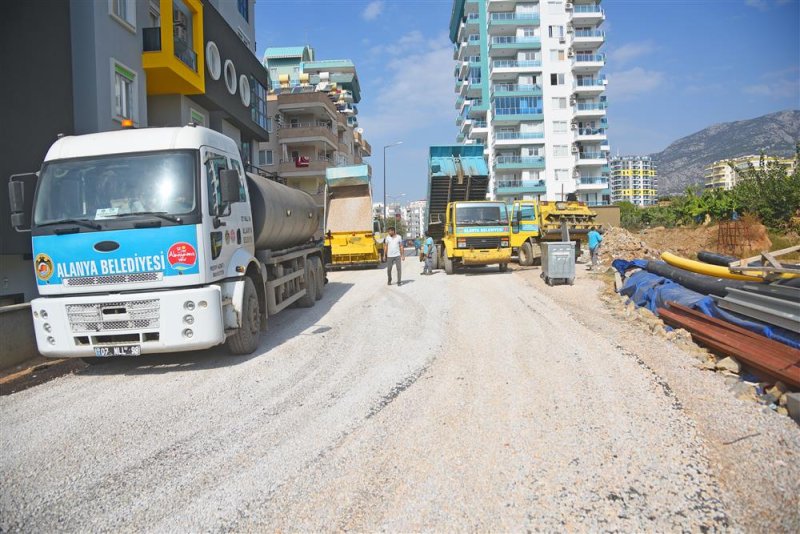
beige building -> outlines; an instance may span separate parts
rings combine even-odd
[[[758,168],[761,163],[761,155],[750,155],[726,160],[722,160],[716,161],[706,168],[704,179],[706,189],[719,188],[727,190],[733,189],[739,179],[739,174],[751,166]],[[772,156],[764,156],[765,163],[774,162],[786,167],[787,174],[793,171],[795,163],[793,159],[789,158],[783,158]]]

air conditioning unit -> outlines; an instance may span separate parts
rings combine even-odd
[[[573,4],[569,2],[565,4],[565,10],[569,11],[573,10]]]
[[[571,106],[574,106],[576,104],[576,100],[574,96],[571,96],[569,101]]]
[[[572,145],[572,153],[576,154],[579,153],[579,149],[577,145]]]
[[[573,48],[569,48],[567,52],[567,56],[569,57],[573,57],[575,54],[575,52]]]
[[[574,130],[578,130],[578,124],[576,122],[572,122],[571,125],[571,129]]]

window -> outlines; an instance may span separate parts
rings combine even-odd
[[[254,78],[250,77],[251,91],[250,105],[251,109],[251,119],[264,130],[271,131],[271,122],[267,117],[267,89],[259,82]]]
[[[269,133],[273,133],[273,120],[270,118],[266,118],[266,129]]]
[[[567,122],[565,121],[554,121],[553,124],[553,133],[556,134],[564,134],[568,133],[567,126]]]
[[[239,12],[245,21],[249,22],[249,0],[237,0],[237,7]]]
[[[258,165],[263,166],[273,165],[273,150],[259,150],[258,155]]]
[[[527,114],[537,114],[542,113],[540,97],[499,97],[494,99],[495,111],[496,115]]]
[[[235,95],[237,87],[237,75],[235,67],[232,61],[228,59],[225,61],[224,68],[224,79],[226,87],[228,91],[231,95]]]
[[[564,27],[562,26],[548,26],[548,33],[549,37],[562,38],[564,37]]]
[[[569,147],[566,145],[554,145],[553,148],[554,157],[561,158],[569,156]]]
[[[534,37],[537,35],[536,28],[530,27],[523,27],[521,31],[523,37]]]
[[[205,126],[205,115],[200,112],[190,107],[190,118],[193,123],[200,126]]]
[[[562,73],[554,73],[550,75],[550,85],[553,86],[560,85],[564,85],[565,81],[565,75]]]
[[[552,105],[554,109],[566,109],[567,105],[567,101],[565,97],[553,97],[552,100]]]
[[[127,28],[135,32],[136,26],[136,4],[135,0],[109,0],[110,4],[110,15]]]
[[[556,61],[564,61],[565,59],[565,54],[564,50],[557,50],[553,49],[555,50],[550,50],[550,60],[555,62]]]
[[[554,176],[556,180],[567,180],[569,176],[569,170],[567,169],[555,169],[554,172]]]
[[[205,168],[209,195],[208,196],[208,202],[209,214],[213,216],[222,214],[222,208],[221,185],[219,179],[219,172],[228,168],[227,160],[224,156],[209,152],[206,157]]]
[[[114,93],[114,118],[119,119],[135,119],[136,101],[136,74],[121,64],[112,61],[113,75],[114,83],[113,87]]]
[[[471,67],[469,70],[468,78],[471,84],[476,84],[481,82],[481,67]]]

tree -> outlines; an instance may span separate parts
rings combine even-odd
[[[768,228],[777,229],[788,227],[791,223],[791,218],[800,212],[800,143],[796,146],[793,171],[787,172],[786,166],[774,160],[767,160],[762,153],[758,166],[748,164],[748,168],[738,171],[739,179],[732,191],[737,203],[741,210],[756,215]]]

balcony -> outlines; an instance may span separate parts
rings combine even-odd
[[[608,178],[600,176],[594,177],[582,177],[578,179],[577,184],[577,189],[580,191],[592,191],[603,190],[608,188]]]
[[[591,5],[593,4],[586,5],[578,4],[573,7],[572,18],[575,24],[595,24],[605,19],[604,10],[598,5]]]
[[[587,72],[596,70],[602,68],[605,64],[606,59],[605,54],[589,54],[579,53],[574,56],[573,61],[573,69],[577,71],[585,71]]]
[[[294,176],[309,176],[320,175],[324,176],[326,169],[337,166],[333,158],[315,158],[304,166],[300,166],[292,159],[287,160],[281,159],[278,170],[281,176],[287,175]]]
[[[496,194],[501,195],[523,194],[530,193],[546,193],[546,186],[544,180],[499,180],[496,184]]]
[[[493,142],[495,146],[510,147],[532,144],[544,144],[544,133],[542,132],[496,131],[493,136]]]
[[[496,12],[490,13],[489,22],[489,29],[501,27],[509,27],[514,28],[523,25],[528,26],[535,25],[539,25],[540,21],[539,13]]]
[[[511,124],[522,121],[539,121],[543,120],[543,112],[541,108],[494,108],[493,113],[493,118],[496,124]]]
[[[518,96],[542,96],[542,86],[535,84],[511,84],[497,83],[499,84],[492,84],[491,93],[493,97]]]
[[[574,48],[589,47],[599,47],[605,42],[605,32],[600,30],[577,30],[574,32],[572,44]]]
[[[579,128],[576,132],[576,140],[581,141],[604,141],[606,138],[606,128]]]
[[[498,170],[512,170],[535,169],[544,169],[545,165],[544,157],[538,156],[501,156],[503,155],[494,157],[494,167]]]
[[[295,111],[296,112],[310,113],[312,110],[320,112],[326,112],[332,117],[336,117],[338,112],[327,94],[322,92],[305,92],[301,93],[281,93],[277,99],[277,110],[283,113]]]
[[[179,12],[184,19],[175,24],[171,0],[161,0],[162,25],[157,27],[142,28],[142,65],[145,70],[148,95],[167,94],[200,94],[205,93],[203,10],[201,0],[186,0],[184,5],[192,13],[189,17]],[[186,25],[191,25],[191,31],[187,31]],[[191,40],[187,39],[184,35],[191,35]],[[184,31],[178,33],[178,27]]]
[[[278,139],[280,144],[315,142],[327,142],[332,148],[336,149],[338,145],[338,137],[333,128],[332,123],[326,123],[322,121],[315,121],[313,122],[303,122],[284,125],[278,129]]]
[[[541,60],[498,60],[491,61],[490,76],[497,79],[498,75],[510,75],[512,78],[514,75],[532,72],[541,72],[542,68],[542,64]]]
[[[540,37],[528,36],[529,37],[505,36],[495,36],[491,38],[489,51],[490,55],[494,56],[505,55],[513,55],[519,50],[541,49],[541,41]]]
[[[580,102],[575,105],[574,117],[585,117],[596,118],[605,116],[607,108],[607,102],[595,102],[586,103]]]
[[[607,84],[607,80],[603,77],[599,78],[584,79],[577,79],[573,84],[573,89],[577,94],[586,95],[597,95],[605,91]]]
[[[465,53],[468,55],[473,55],[480,52],[481,37],[480,34],[470,34],[464,42],[466,44]]]
[[[602,166],[607,164],[608,160],[607,157],[607,153],[601,152],[580,152],[577,156],[577,165],[589,165],[593,166],[600,165]]]

